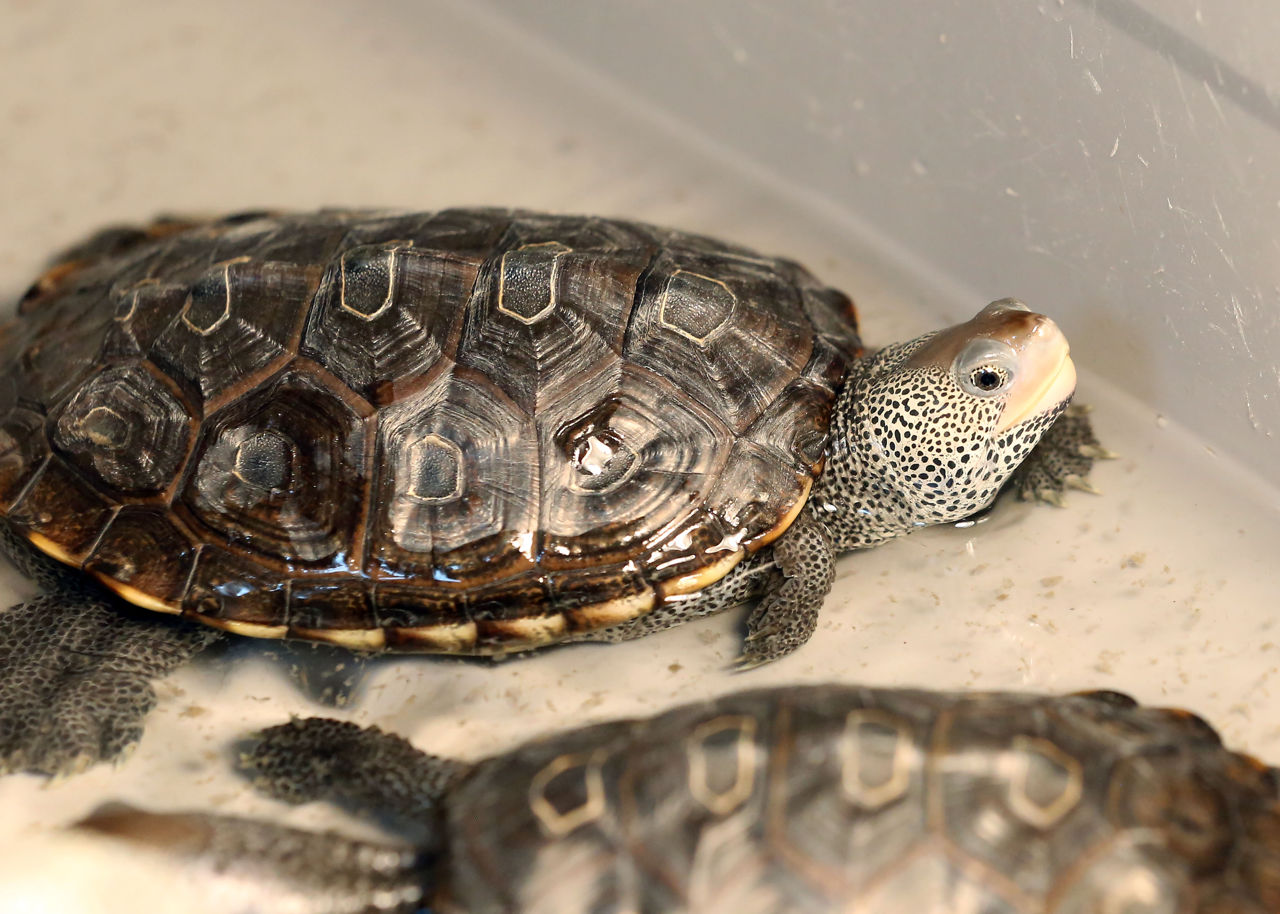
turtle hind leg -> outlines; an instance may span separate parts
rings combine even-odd
[[[115,759],[141,737],[143,720],[157,701],[152,682],[176,668],[220,636],[217,632],[185,623],[138,617],[85,588],[54,591],[0,612],[0,773],[23,770],[50,775],[73,773],[99,761]]]
[[[292,720],[251,736],[242,747],[240,762],[260,791],[291,804],[326,799],[358,812],[371,813],[393,820],[397,826],[425,832],[417,839],[428,849],[437,849],[442,836],[442,798],[471,767],[464,763],[418,751],[405,739],[376,728],[320,717]]]
[[[1096,459],[1112,459],[1115,455],[1100,445],[1088,416],[1089,407],[1074,403],[1057,419],[1006,483],[1004,491],[1013,491],[1020,500],[1032,500],[1057,505],[1063,505],[1063,492],[1069,487],[1097,493],[1088,478]]]
[[[336,914],[407,914],[424,911],[430,901],[436,869],[435,862],[415,848],[354,840],[331,833],[314,833],[272,823],[235,817],[196,813],[156,813],[114,804],[101,808],[74,826],[79,835],[149,856],[152,870],[180,882],[191,896],[241,900],[256,910],[282,910]]]
[[[221,636],[217,631],[128,609],[57,562],[39,552],[0,523],[0,546],[19,569],[48,592],[0,612],[0,774],[23,770],[52,775],[76,772],[98,761],[114,759],[140,738],[143,719],[156,702],[152,681],[162,677]]]

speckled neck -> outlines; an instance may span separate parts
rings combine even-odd
[[[839,395],[832,415],[826,465],[815,485],[809,501],[810,512],[827,527],[836,550],[841,552],[877,545],[921,526],[911,520],[912,508],[885,474],[874,470],[875,461],[868,459],[862,450],[869,446],[870,426],[866,414],[866,393],[875,378],[884,370],[898,363],[924,339],[886,349],[854,364]]]

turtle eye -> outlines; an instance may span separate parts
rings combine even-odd
[[[1013,348],[997,340],[981,338],[970,341],[958,354],[952,368],[953,374],[962,389],[972,395],[985,398],[996,396],[1007,390],[1016,376],[1017,356]]]

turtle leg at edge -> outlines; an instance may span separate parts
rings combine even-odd
[[[442,798],[471,768],[465,762],[421,752],[400,736],[330,718],[295,719],[253,735],[242,749],[239,762],[257,789],[273,798],[294,804],[327,799],[359,812],[372,813],[392,819],[403,830],[411,830],[414,845],[433,852],[443,848]]]
[[[23,573],[37,581],[46,593],[0,612],[0,774],[23,770],[50,775],[73,773],[98,761],[114,759],[140,738],[143,719],[157,701],[151,684],[221,636],[217,631],[181,621],[157,619],[126,607],[22,541],[7,526],[0,526],[0,546]]]
[[[1006,490],[1014,492],[1020,500],[1032,500],[1057,505],[1063,505],[1063,493],[1067,487],[1098,493],[1088,479],[1095,460],[1115,458],[1115,454],[1100,445],[1088,416],[1089,408],[1081,404],[1072,404],[1057,419],[1006,483]]]

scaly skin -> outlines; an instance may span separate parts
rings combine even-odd
[[[768,549],[740,564],[720,582],[689,598],[662,606],[639,620],[584,636],[580,640],[617,641],[637,637],[728,608],[754,596],[764,596],[747,622],[747,637],[736,667],[744,670],[784,657],[809,640],[834,576],[834,560],[838,553],[874,546],[927,525],[959,521],[987,509],[1006,485],[1040,500],[1061,503],[1056,496],[1066,484],[1083,488],[1094,457],[1107,455],[1098,446],[1081,411],[1062,416],[1074,391],[1074,375],[1064,338],[1052,323],[1015,302],[995,302],[968,323],[885,349],[852,368],[833,412],[826,466],[800,519]],[[996,339],[1012,356],[1007,387],[987,396],[968,392],[956,375],[980,369],[988,360],[962,364],[967,344]],[[1045,434],[1065,421],[1061,433]]]
[[[163,620],[127,607],[14,536],[6,526],[0,524],[0,545],[20,569],[43,585],[46,593],[0,613],[0,773],[24,770],[50,775],[72,774],[102,760],[116,759],[141,736],[143,720],[157,701],[152,684],[222,636],[217,631],[183,622]]]
[[[834,576],[834,558],[840,552],[871,546],[925,525],[959,520],[987,508],[1027,454],[1037,450],[1017,482],[1018,492],[1051,501],[1064,484],[1082,486],[1092,458],[1102,455],[1083,416],[1071,415],[1061,431],[1038,442],[1070,399],[1074,377],[1061,334],[1046,320],[1015,305],[995,303],[966,324],[886,349],[852,368],[833,413],[826,467],[799,519],[770,547],[742,562],[718,583],[622,625],[568,640],[619,641],[637,637],[762,596],[750,619],[739,668],[749,668],[784,657],[809,640]],[[213,630],[136,613],[6,532],[5,546],[21,569],[43,585],[48,594],[0,614],[0,771],[25,769],[54,775],[117,756],[140,736],[142,720],[156,700],[151,684],[220,636]],[[956,376],[974,367],[961,362],[966,345],[975,340],[1000,340],[1010,350],[1011,383],[991,395],[967,393]]]

